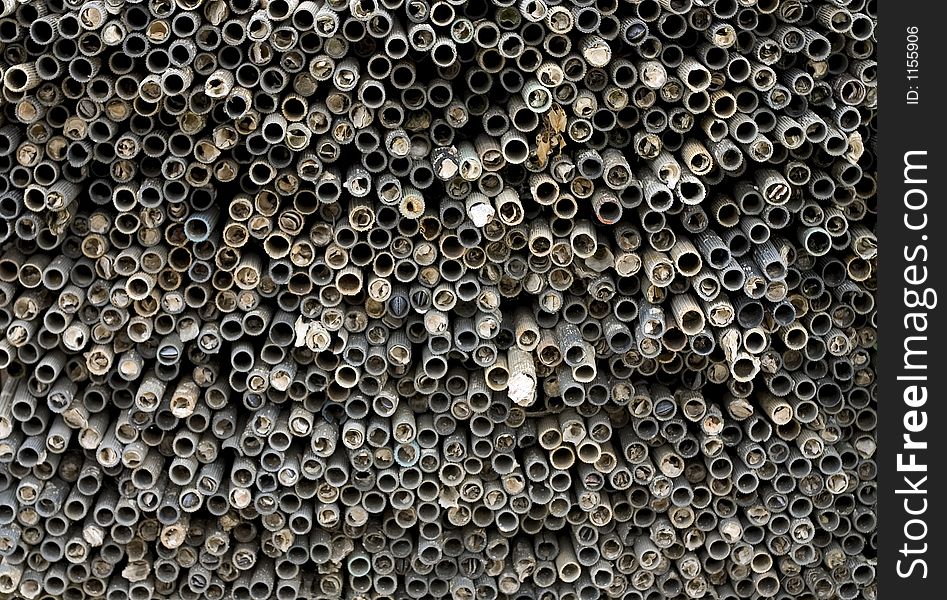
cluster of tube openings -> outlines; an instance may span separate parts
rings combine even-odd
[[[1,0],[0,25],[0,596],[31,599],[451,600],[876,599],[876,123],[875,0]]]

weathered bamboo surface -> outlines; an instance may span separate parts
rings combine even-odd
[[[875,0],[2,0],[0,27],[0,596],[32,599],[459,600],[876,599],[876,120]]]

